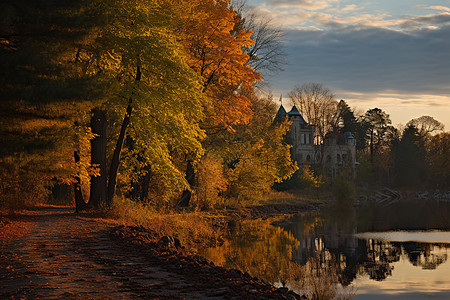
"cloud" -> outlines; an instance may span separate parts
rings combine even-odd
[[[266,1],[270,6],[276,9],[293,9],[298,8],[310,10],[320,10],[325,9],[331,6],[331,2],[332,3],[337,1],[315,0],[268,0],[270,1]]]
[[[367,13],[367,8],[354,4],[345,5],[342,9],[338,0],[322,0],[318,1],[308,0],[269,0],[259,7],[259,9],[272,16],[280,25],[292,28],[311,27],[323,30],[340,28],[348,26],[371,27],[380,27],[402,31],[413,31],[422,28],[435,29],[444,25],[450,24],[450,8],[443,6],[431,6],[426,8],[442,11],[438,14],[420,15],[413,15],[393,16],[383,11],[373,10]]]
[[[350,5],[347,5],[343,8],[340,10],[346,12],[355,11],[357,10],[357,6],[354,4]]]
[[[450,23],[450,13],[440,13],[442,14],[433,15],[421,16],[417,17],[413,17],[406,19],[401,23],[401,27],[404,28],[413,28],[422,26],[426,26],[441,25],[445,24]]]
[[[427,9],[439,10],[443,11],[450,12],[450,8],[443,6],[431,6],[426,8],[429,8]]]
[[[450,38],[450,26],[433,30],[423,29],[408,33],[382,28],[370,27],[349,26],[326,31],[308,30],[288,30],[286,37],[286,51],[289,57],[290,65],[286,66],[281,80],[275,79],[274,85],[283,90],[291,90],[295,85],[310,82],[319,82],[336,89],[355,91],[366,93],[385,91],[412,94],[432,94],[450,96]]]

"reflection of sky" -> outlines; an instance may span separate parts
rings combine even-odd
[[[378,281],[370,280],[367,276],[359,277],[351,284],[356,287],[357,294],[353,299],[359,300],[378,299],[450,299],[450,263],[448,260],[433,270],[425,270],[417,266],[413,266],[406,256],[402,255],[399,261],[391,264],[394,268],[391,276],[382,281]],[[447,253],[448,249],[439,249],[435,247],[431,254],[443,254]]]
[[[389,113],[394,125],[424,115],[429,115],[446,124],[447,131],[450,127],[450,38],[450,1],[418,0],[369,0],[365,1],[345,0],[248,0],[250,4],[256,5],[259,10],[272,16],[286,31],[285,45],[288,63],[284,71],[268,79],[276,97],[281,93],[285,95],[297,85],[310,82],[322,83],[334,91],[338,99],[346,99],[351,105],[363,110],[377,106]]]
[[[364,239],[372,239],[388,241],[393,242],[407,242],[411,241],[415,242],[434,243],[446,243],[450,244],[450,231],[390,231],[386,232],[374,232],[360,233],[355,235],[356,237]]]

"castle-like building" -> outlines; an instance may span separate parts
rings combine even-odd
[[[274,122],[283,122],[286,118],[291,121],[290,130],[287,135],[287,142],[292,145],[291,152],[291,157],[300,167],[305,164],[321,164],[333,179],[339,170],[345,167],[352,171],[354,177],[356,173],[356,142],[351,132],[344,132],[346,133],[336,132],[328,133],[322,141],[315,143],[316,138],[314,134],[314,126],[308,124],[295,106],[287,113],[282,103],[275,117]]]

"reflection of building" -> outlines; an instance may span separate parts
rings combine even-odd
[[[443,263],[447,262],[447,253],[439,251],[440,247],[444,248],[447,245],[432,244],[428,244],[413,242],[407,242],[403,243],[403,247],[404,251],[407,256],[409,261],[415,266],[421,267],[426,270],[433,270]]]
[[[319,263],[321,267],[327,266],[335,272],[342,286],[348,286],[360,274],[364,274],[373,280],[382,281],[392,275],[393,263],[401,260],[408,261],[413,265],[424,269],[431,270],[446,262],[448,258],[447,252],[450,248],[450,244],[434,244],[414,242],[394,242],[372,239],[361,239],[354,236],[357,231],[356,224],[350,215],[339,215],[341,219],[334,215],[335,218],[324,218],[325,214],[311,213],[293,217],[288,224],[282,227],[289,232],[301,243],[292,253],[292,260],[303,266],[309,266],[312,262]]]
[[[338,169],[344,166],[348,166],[353,171],[355,170],[356,160],[356,142],[351,132],[340,133],[336,132],[327,134],[321,144],[315,144],[316,137],[314,135],[315,130],[313,126],[308,124],[300,113],[295,105],[292,108],[288,113],[282,105],[281,105],[275,117],[275,122],[281,122],[285,120],[287,116],[292,123],[287,138],[288,143],[292,144],[291,154],[292,158],[299,165],[306,164],[322,164],[325,169],[329,171],[331,178],[335,176]]]

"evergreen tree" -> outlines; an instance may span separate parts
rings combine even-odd
[[[399,142],[394,147],[396,178],[396,183],[400,186],[417,187],[422,186],[425,184],[427,172],[425,152],[423,140],[417,128],[410,124],[404,131]]]
[[[356,150],[363,150],[365,147],[366,129],[364,123],[359,121],[355,116],[354,113],[345,101],[341,99],[337,107],[339,119],[341,123],[340,126],[340,131],[343,133],[347,132],[351,132],[356,140]]]
[[[369,142],[370,152],[370,159],[373,166],[374,160],[374,155],[378,152],[385,142],[387,134],[388,134],[391,121],[388,114],[378,108],[374,108],[367,111],[364,117],[364,123],[367,129],[366,135]]]

